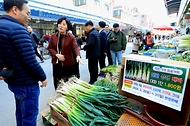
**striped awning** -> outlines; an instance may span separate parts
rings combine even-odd
[[[168,15],[176,13],[178,14],[179,8],[180,8],[181,0],[164,0],[165,4],[165,6],[167,9],[167,11]]]

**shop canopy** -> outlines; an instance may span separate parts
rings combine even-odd
[[[166,25],[161,25],[157,27],[152,28],[155,30],[159,30],[162,31],[166,30],[170,31],[174,30],[174,28]]]
[[[176,13],[178,13],[181,2],[181,0],[164,0],[165,4],[166,9],[167,7],[167,11],[168,15]]]

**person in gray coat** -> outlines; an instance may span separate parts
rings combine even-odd
[[[132,53],[137,54],[138,54],[139,47],[140,47],[142,43],[140,37],[142,36],[140,34],[136,34],[136,37],[134,38],[133,39],[132,45],[133,43]]]
[[[31,38],[33,47],[34,47],[35,53],[40,59],[42,64],[44,61],[42,57],[38,52],[37,48],[38,46],[39,40],[36,35],[33,31],[33,30],[29,25],[27,28]]]

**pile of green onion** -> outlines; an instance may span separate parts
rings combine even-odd
[[[116,125],[119,118],[124,112],[124,110],[120,107],[121,105],[126,103],[126,97],[120,95],[115,91],[114,91],[107,87],[91,85],[81,80],[74,77],[69,80],[69,81],[65,82],[61,81],[57,90],[56,89],[56,94],[52,101],[50,102],[50,106],[52,107],[58,112],[64,116],[67,117],[72,126],[112,126]]]

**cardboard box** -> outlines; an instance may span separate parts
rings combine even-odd
[[[154,61],[162,63],[175,65],[184,66],[189,68],[190,67],[190,63],[185,62],[175,61],[164,59],[162,59],[150,57],[138,55],[130,54],[131,55],[127,55],[122,58],[122,64],[121,73],[119,81],[119,94],[123,95],[136,100],[140,102],[145,105],[150,104],[158,104],[154,102],[139,96],[131,94],[132,93],[125,92],[121,90],[122,88],[123,82],[123,78],[125,62],[126,59],[146,59],[146,61]],[[188,120],[189,120],[190,110],[190,102],[189,98],[190,94],[190,75],[188,72],[188,78],[185,90],[182,106],[181,111],[177,111],[178,113],[182,118],[182,125],[187,126]],[[176,111],[175,109],[174,111]]]
[[[51,117],[49,116],[51,116],[50,109],[49,107],[44,110],[39,113],[43,116],[42,117],[43,121],[46,126],[57,126],[57,122]]]
[[[60,125],[58,126],[71,126],[71,125],[67,119],[55,110],[50,106],[50,110],[52,118]]]

